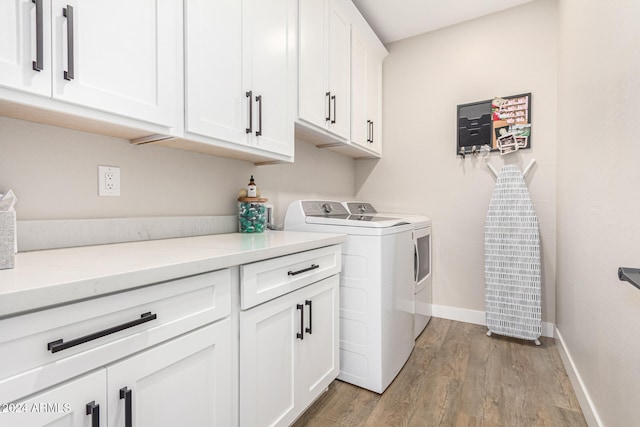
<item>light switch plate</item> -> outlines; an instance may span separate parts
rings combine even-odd
[[[98,196],[120,196],[120,167],[104,166],[98,166]]]

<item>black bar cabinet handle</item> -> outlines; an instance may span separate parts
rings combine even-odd
[[[331,99],[333,102],[333,119],[331,120],[331,124],[335,124],[336,122],[336,96],[332,94]]]
[[[373,143],[374,141],[374,122],[372,121],[370,121],[370,126],[371,130],[370,132],[371,136],[370,143]]]
[[[91,415],[91,427],[99,427],[100,425],[100,419],[99,404],[97,404],[93,401],[87,404],[86,405],[86,415]]]
[[[300,329],[298,333],[296,333],[296,338],[303,340],[304,338],[304,305],[300,304],[297,304],[296,307],[297,310],[300,310]]]
[[[328,114],[325,118],[325,121],[330,121],[331,119],[331,94],[330,92],[326,92],[325,95],[327,102],[327,110]]]
[[[370,125],[371,121],[369,120],[367,120],[367,139],[366,141],[370,143],[371,141],[371,127]]]
[[[249,126],[246,129],[246,133],[252,133],[253,131],[252,103],[253,98],[252,97],[252,91],[246,91],[245,95],[248,101],[249,111],[249,115],[248,122]]]
[[[256,103],[258,103],[258,130],[256,130],[256,136],[261,136],[262,134],[262,96],[257,94],[256,99]]]
[[[288,275],[291,276],[293,276],[309,271],[319,268],[319,265],[315,264],[310,265],[312,266],[300,270],[294,271],[288,271]]]
[[[115,326],[81,337],[66,342],[62,339],[47,343],[47,349],[54,353],[94,340],[135,326],[151,321],[157,318],[157,314],[153,314],[149,312],[141,315],[140,319],[138,319]]]
[[[69,81],[74,79],[74,20],[73,7],[67,4],[67,8],[63,8],[63,16],[67,18],[67,69],[64,73],[64,79]]]
[[[119,395],[120,399],[125,399],[125,427],[133,427],[132,414],[132,390],[128,389],[128,387],[124,387],[119,390]]]
[[[309,308],[309,327],[307,328],[305,328],[305,333],[306,332],[311,335],[312,333],[312,301],[310,300],[305,300],[305,306],[306,304]]]
[[[36,60],[32,62],[32,69],[39,72],[43,70],[43,4],[43,0],[31,0],[35,4],[36,24]]]

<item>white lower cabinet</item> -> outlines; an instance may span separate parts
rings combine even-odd
[[[333,244],[200,274],[165,281],[120,292],[0,319],[0,426],[28,427],[133,427],[287,426],[294,422],[339,374],[339,273],[341,269],[340,245]]]
[[[245,426],[285,426],[291,424],[307,407],[337,376],[339,371],[338,276],[335,275],[240,313],[240,425]]]
[[[195,426],[232,426],[231,359],[231,323],[229,318],[213,324],[107,367],[108,423],[110,427],[152,426],[156,427]]]
[[[0,354],[6,355],[0,365],[0,426],[49,426],[118,427],[231,426],[237,424],[237,361],[237,338],[232,339],[237,327],[237,317],[231,316],[231,287],[237,292],[237,282],[232,286],[230,268],[169,281],[120,293],[0,320]]]
[[[225,319],[104,368],[43,392],[23,401],[19,401],[0,409],[8,412],[0,415],[0,425],[21,427],[26,426],[90,426],[129,427],[136,426],[173,427],[181,425],[188,426],[231,426],[233,422],[231,386],[232,382],[231,363],[231,328],[229,319]]]
[[[106,400],[106,371],[102,369],[39,393],[27,399],[11,403],[2,403],[0,410],[0,425],[4,426],[21,427],[50,426],[63,427],[89,426],[91,427],[106,426]]]

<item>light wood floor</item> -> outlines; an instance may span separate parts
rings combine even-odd
[[[553,338],[542,338],[539,348],[530,342],[497,336],[488,337],[484,326],[433,318],[418,340],[410,358],[402,370],[382,396],[340,381],[334,381],[325,394],[320,397],[294,425],[295,427],[310,426],[421,426],[497,426],[516,427],[543,426],[558,427],[587,425],[561,360]]]

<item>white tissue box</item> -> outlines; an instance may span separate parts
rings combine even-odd
[[[16,212],[12,210],[13,211],[0,211],[0,269],[7,269],[14,268],[15,258],[15,239],[16,217]]]

